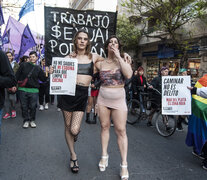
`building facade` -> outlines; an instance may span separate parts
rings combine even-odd
[[[131,55],[138,54],[138,57],[134,57],[135,61],[139,62],[135,64],[140,64],[146,69],[145,74],[149,81],[156,76],[157,76],[159,71],[162,66],[168,66],[171,72],[171,75],[177,75],[179,71],[180,67],[180,60],[179,51],[175,49],[167,47],[159,38],[150,38],[143,36],[139,43],[139,48],[131,51],[138,51],[135,53],[131,53]],[[187,67],[189,74],[191,74],[193,81],[195,81],[200,77],[207,73],[207,25],[199,20],[195,21],[197,22],[187,24],[182,27],[182,31],[178,32],[180,35],[181,40],[186,40],[190,41],[192,45],[190,49],[189,49],[187,53],[188,59]],[[81,9],[85,10],[88,9],[94,9],[97,3],[101,2],[97,0],[72,0],[72,8],[77,9]],[[126,9],[121,6],[122,0],[113,0],[117,2],[117,6],[118,14],[126,13],[129,17],[131,16]],[[156,35],[161,34],[168,38],[169,35],[165,32],[159,31],[155,31],[150,35]],[[191,30],[191,35],[189,36],[185,33],[185,29]],[[148,24],[150,27],[150,22]]]
[[[168,66],[171,72],[171,75],[178,75],[180,67],[180,60],[179,51],[175,49],[168,47],[158,38],[150,38],[143,36],[140,41],[139,48],[139,55],[138,59],[143,65],[146,69],[146,74],[149,81],[157,75],[159,71],[162,66]],[[190,30],[191,34],[190,36],[182,32],[180,35],[180,41],[187,41],[192,44],[187,52],[187,68],[189,75],[190,73],[194,82],[205,74],[207,73],[207,63],[205,63],[207,60],[207,25],[199,20],[195,21],[197,22],[186,24],[182,29]],[[169,35],[161,31],[159,32],[154,32],[151,34],[162,34],[166,37]]]

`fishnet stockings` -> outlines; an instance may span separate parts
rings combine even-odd
[[[70,132],[70,134],[74,137],[74,141],[77,141],[78,133],[79,135],[81,123],[84,112],[80,111],[73,112],[63,111],[63,114],[65,122],[65,127],[68,132]]]

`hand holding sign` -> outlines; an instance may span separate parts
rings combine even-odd
[[[50,82],[50,94],[69,95],[75,96],[76,83],[77,73],[77,59],[69,58],[64,58],[54,57],[52,60],[52,66],[50,66],[50,71],[51,75]]]
[[[52,74],[53,74],[54,70],[54,68],[51,64],[49,67],[49,73]]]
[[[191,96],[190,91],[186,91],[187,87],[189,87],[190,83],[190,76],[163,76],[162,79],[162,114],[173,115],[190,115],[191,113]]]

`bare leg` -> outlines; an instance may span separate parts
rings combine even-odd
[[[93,104],[94,110],[94,114],[97,115],[97,106],[96,108],[97,102],[97,97],[95,95],[93,98]]]
[[[110,134],[109,132],[110,128],[110,117],[111,109],[110,111],[107,107],[99,105],[98,110],[99,108],[99,116],[101,127],[101,136],[102,152],[102,156],[106,156],[108,155],[107,151],[108,145]],[[105,163],[106,159],[101,159],[100,163],[103,164]]]
[[[126,131],[126,126],[127,112],[125,111],[116,110],[112,110],[112,117],[114,124],[115,131],[117,136],[117,140],[120,151],[121,152],[122,164],[127,164],[127,157],[128,141]]]
[[[90,113],[93,106],[93,98],[94,97],[90,96],[88,98],[88,103],[86,109],[86,113]]]
[[[112,117],[114,124],[115,131],[117,136],[117,140],[119,148],[121,155],[122,163],[120,164],[124,165],[127,165],[127,158],[128,144],[128,140],[126,132],[126,127],[127,111],[116,110],[112,110]],[[125,175],[129,173],[128,172],[127,168],[122,168],[122,170],[121,175]]]
[[[92,109],[93,103],[93,98],[94,97],[90,96],[88,98],[88,103],[86,109],[86,123],[91,124],[92,122],[90,117],[90,113]]]

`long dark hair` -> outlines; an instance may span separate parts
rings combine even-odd
[[[108,44],[109,44],[111,39],[114,38],[116,38],[118,42],[119,48],[118,48],[120,52],[122,58],[123,56],[123,47],[120,41],[116,35],[113,35],[109,37],[106,41],[104,45],[104,50],[107,57],[108,57]]]
[[[87,34],[88,38],[88,42],[87,43],[85,55],[89,55],[88,56],[90,60],[92,58],[91,49],[91,44],[89,35],[87,31],[83,29],[81,29],[77,31],[73,38],[74,50],[76,54],[77,52],[77,47],[76,43],[77,37],[80,33],[84,33]]]

